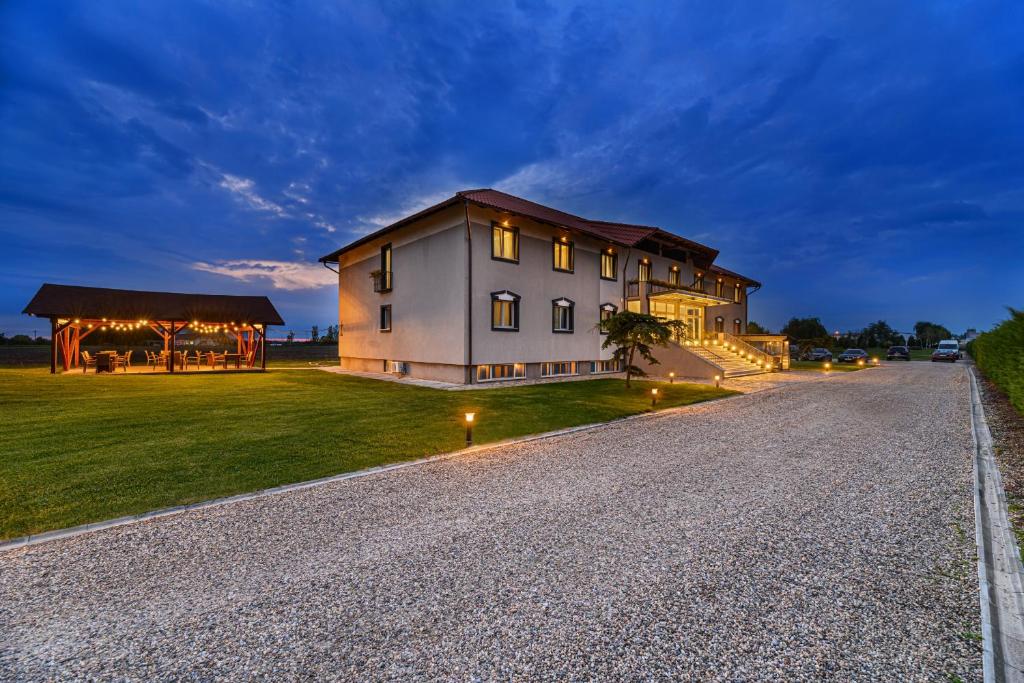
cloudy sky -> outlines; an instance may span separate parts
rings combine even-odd
[[[987,327],[1024,299],[1024,2],[654,2],[602,4],[521,0],[517,2],[56,2],[7,0],[0,4],[0,329],[11,334],[39,327],[19,312],[43,281],[145,289],[269,294],[296,332],[337,322],[332,277],[315,259],[377,227],[468,187],[493,187],[590,217],[658,225],[720,249],[719,263],[766,283],[751,300],[751,317],[777,329],[792,315],[818,315],[831,328],[852,329],[881,318],[902,330],[926,318],[953,328]]]

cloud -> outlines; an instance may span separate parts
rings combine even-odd
[[[253,209],[272,213],[280,217],[287,217],[288,215],[284,208],[275,202],[265,199],[254,190],[255,182],[250,179],[224,173],[218,186],[228,190]]]
[[[277,289],[292,291],[314,289],[337,284],[336,276],[320,264],[300,261],[247,260],[228,260],[211,263],[205,262],[196,262],[192,267],[197,270],[216,274],[246,282],[267,280]]]

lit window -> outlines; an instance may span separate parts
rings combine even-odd
[[[626,304],[626,310],[633,313],[641,313],[642,306],[640,300],[629,300]]]
[[[620,371],[620,364],[618,360],[612,359],[613,360],[591,361],[590,366],[590,370],[591,374],[611,373]]]
[[[575,375],[577,371],[577,365],[575,361],[561,361],[559,362],[547,362],[541,363],[541,376],[544,377]]]
[[[652,267],[650,262],[646,259],[641,259],[638,263],[638,280],[641,282],[649,282],[651,279],[651,273]]]
[[[552,331],[558,333],[572,333],[574,330],[574,302],[565,298],[557,299],[552,301],[553,321]]]
[[[617,254],[610,251],[601,252],[601,278],[607,280],[617,280]]]
[[[518,228],[512,227],[506,227],[494,222],[492,225],[492,259],[507,261],[518,263],[519,259],[519,232]]]
[[[617,306],[610,303],[600,305],[600,310],[599,319],[601,324],[600,329],[600,334],[606,334],[608,333],[604,326],[604,324],[614,316],[617,312]]]
[[[739,303],[742,301],[742,288],[740,283],[736,283],[734,287],[734,302]]]
[[[382,332],[390,332],[392,328],[392,306],[389,304],[380,306],[379,329]]]
[[[695,277],[694,284],[694,288],[703,292],[705,284],[704,275],[698,272]]]
[[[680,286],[680,278],[681,272],[679,266],[674,265],[669,268],[668,275],[668,281],[670,285],[676,286]]]
[[[506,290],[491,293],[492,330],[509,331],[518,331],[520,296]]]
[[[573,242],[564,240],[566,238],[555,238],[553,241],[553,270],[572,273],[574,269],[574,246]]]
[[[724,297],[724,291],[725,285],[723,279],[718,279],[716,283],[716,296],[720,297]]]
[[[483,365],[477,366],[477,381],[492,381],[525,378],[525,364],[521,363],[515,363],[513,364],[501,364]]]

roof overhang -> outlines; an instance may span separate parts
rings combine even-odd
[[[688,305],[700,307],[717,306],[734,302],[732,300],[707,294],[703,294],[679,290],[672,290],[650,294],[648,298],[651,302],[662,301],[684,303]]]

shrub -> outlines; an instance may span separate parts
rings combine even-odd
[[[982,334],[968,345],[968,351],[974,358],[978,367],[987,377],[1007,394],[1012,404],[1024,414],[1024,312],[1009,308],[1011,317],[988,332]]]

